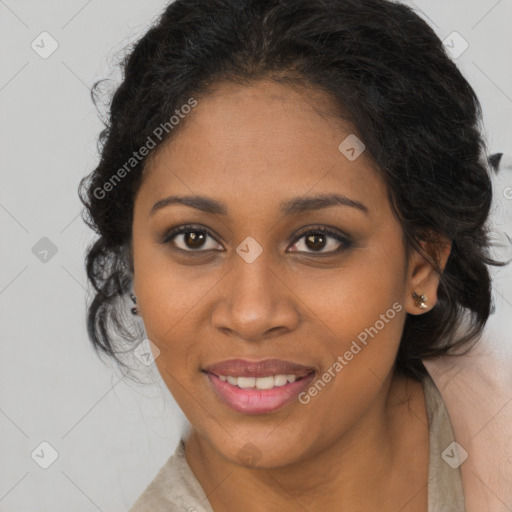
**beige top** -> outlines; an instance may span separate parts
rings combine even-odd
[[[465,512],[464,498],[458,459],[463,459],[463,454],[459,453],[456,445],[451,445],[455,441],[451,423],[443,399],[432,378],[428,375],[423,382],[430,435],[429,480],[428,495],[428,512]],[[167,461],[128,512],[214,512],[200,484],[194,475],[185,457],[184,440],[181,439],[174,453]]]

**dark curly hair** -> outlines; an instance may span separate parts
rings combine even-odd
[[[488,219],[492,198],[491,170],[480,126],[482,115],[478,99],[432,29],[409,6],[386,0],[180,0],[171,3],[144,36],[131,47],[121,64],[124,78],[112,96],[109,115],[97,144],[102,157],[97,167],[80,182],[80,197],[85,206],[84,221],[100,235],[87,252],[86,271],[95,293],[87,312],[88,334],[95,348],[118,360],[114,337],[129,335],[123,311],[134,278],[130,247],[134,201],[148,156],[138,158],[128,173],[125,164],[154,134],[155,127],[163,125],[192,97],[203,97],[214,85],[229,81],[241,84],[263,79],[320,90],[332,98],[333,108],[352,124],[387,184],[390,202],[401,224],[408,256],[414,248],[429,259],[441,276],[436,306],[423,315],[407,315],[394,370],[420,380],[426,371],[421,359],[460,352],[473,346],[488,319],[492,304],[491,283],[488,265],[504,265],[491,258]],[[419,240],[436,242],[441,234],[452,241],[452,250],[443,272],[435,256],[422,250]],[[156,140],[156,150],[182,126],[183,122]],[[94,103],[101,80],[94,85],[91,92]],[[112,180],[125,165],[122,179]]]

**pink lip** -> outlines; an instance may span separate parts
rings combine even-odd
[[[298,377],[303,377],[316,370],[315,368],[306,366],[288,361],[279,359],[269,359],[258,361],[254,361],[243,359],[233,359],[220,362],[203,369],[208,373],[216,375],[221,375],[237,377],[241,376],[254,377],[260,377],[283,374],[288,375],[293,374]]]
[[[234,410],[240,413],[253,415],[271,413],[285,406],[294,401],[297,397],[311,382],[315,375],[315,371],[297,381],[267,390],[251,389],[243,389],[225,382],[221,381],[217,375],[208,372],[207,375],[215,393],[220,399],[224,403]]]

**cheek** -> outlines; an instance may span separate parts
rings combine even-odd
[[[166,246],[156,243],[141,229],[134,230],[133,247],[134,271],[134,286],[140,311],[146,325],[158,338],[162,338],[187,312],[198,299],[197,295],[198,291],[197,280],[187,279],[187,275],[183,268],[172,262]]]
[[[330,370],[338,375],[343,375],[332,388],[342,387],[347,391],[363,390],[368,384],[368,376],[372,380],[385,378],[393,365],[403,329],[405,318],[405,308],[403,302],[405,287],[405,258],[399,250],[384,251],[380,245],[375,244],[375,248],[367,247],[357,252],[347,264],[319,280],[312,280],[309,284],[296,282],[298,288],[294,289],[300,297],[306,297],[305,302],[317,318],[318,338],[322,340],[319,348],[327,361],[324,371]],[[342,359],[341,366],[333,367],[339,355]],[[397,247],[401,247],[397,238]]]
[[[385,252],[379,244],[372,244],[372,246],[358,249],[337,268],[328,271],[316,270],[314,276],[306,274],[292,278],[294,292],[317,316],[325,326],[332,328],[344,338],[357,335],[359,331],[371,326],[396,302],[403,302],[405,287],[405,259],[398,250]],[[389,314],[394,316],[394,310]]]
[[[315,314],[311,316],[318,329],[317,334],[312,336],[314,350],[323,363],[316,379],[302,397],[304,408],[303,421],[309,436],[322,438],[326,445],[359,418],[374,400],[394,364],[405,319],[405,309],[401,303],[401,275],[390,272],[391,267],[384,265],[366,267],[361,261],[357,271],[353,268],[337,275],[330,285],[322,288],[322,293],[315,293],[313,302],[307,304]],[[320,320],[315,321],[316,315]]]
[[[180,383],[201,377],[198,369],[200,356],[204,353],[205,321],[209,318],[204,309],[208,296],[208,291],[214,287],[218,279],[211,270],[209,272],[200,265],[187,267],[173,262],[164,248],[156,248],[146,241],[136,244],[138,240],[134,236],[134,286],[141,315],[143,319],[148,338],[159,347],[160,354],[156,361],[158,369],[173,395],[180,393]]]

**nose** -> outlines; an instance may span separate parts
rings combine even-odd
[[[297,299],[293,292],[276,270],[272,269],[265,258],[261,256],[255,261],[248,263],[238,256],[228,276],[223,280],[221,298],[217,301],[212,314],[212,322],[214,327],[228,335],[238,337],[245,341],[260,341],[290,332],[296,329],[300,321],[300,316],[297,306]]]

